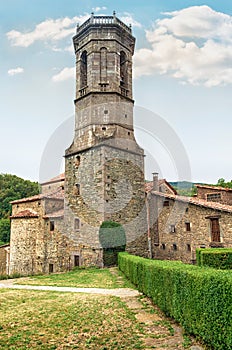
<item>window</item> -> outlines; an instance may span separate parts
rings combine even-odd
[[[190,252],[191,252],[191,245],[189,244],[187,244],[187,251]]]
[[[163,242],[161,245],[161,249],[164,250],[166,249],[166,246]]]
[[[75,159],[75,166],[78,168],[80,164],[80,156],[76,156]]]
[[[186,231],[189,232],[191,231],[191,226],[190,222],[186,222],[185,225]]]
[[[81,89],[87,86],[87,53],[88,52],[84,51],[81,56],[80,63],[80,89]]]
[[[170,225],[170,233],[175,233],[176,232],[176,228],[175,225]]]
[[[124,51],[121,51],[120,54],[120,85],[123,86],[127,86],[128,82],[127,79],[128,81],[127,68],[127,59],[126,55]]]
[[[75,230],[79,230],[80,228],[80,219],[78,218],[77,217],[74,221],[74,228]]]
[[[80,195],[80,184],[78,183],[76,183],[75,187],[76,185],[76,195]]]
[[[49,264],[49,273],[53,273],[54,271],[54,265],[53,264]]]
[[[177,244],[174,243],[173,246],[173,250],[176,251],[177,251]]]
[[[221,193],[213,193],[211,194],[207,194],[207,201],[210,201],[217,202],[221,200]]]
[[[169,200],[164,200],[163,205],[163,207],[169,207]]]
[[[54,231],[55,225],[54,221],[50,221],[50,231]]]
[[[107,81],[107,49],[104,47],[103,46],[100,50],[100,77],[101,83],[106,83]]]
[[[108,114],[108,110],[104,110],[104,114]]]

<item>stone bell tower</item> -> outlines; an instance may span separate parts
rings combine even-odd
[[[133,242],[143,230],[140,226],[144,203],[144,152],[138,145],[134,137],[133,120],[132,69],[132,58],[134,51],[135,39],[132,35],[131,28],[126,25],[115,16],[96,16],[92,15],[86,22],[79,26],[73,40],[76,59],[76,87],[75,110],[75,131],[73,143],[66,151],[65,176],[66,180],[65,201],[65,209],[69,224],[68,230],[77,248],[77,252],[81,250],[80,257],[81,264],[100,264],[102,247],[99,237],[99,228],[103,221],[113,221],[123,224],[126,234],[126,242]]]

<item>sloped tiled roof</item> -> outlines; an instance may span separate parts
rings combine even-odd
[[[162,193],[157,191],[152,191],[151,193],[157,196],[164,197],[162,198],[167,198],[182,202],[192,204],[199,206],[201,206],[212,209],[222,211],[228,212],[232,213],[232,206],[230,205],[223,204],[216,202],[211,202],[195,197],[188,197],[175,195],[166,193]]]
[[[38,217],[38,213],[35,212],[31,210],[27,209],[22,211],[21,211],[14,215],[10,216],[10,218],[36,218]]]
[[[221,191],[232,192],[232,188],[227,188],[219,186],[207,185],[196,184],[195,186],[198,188],[202,188]]]
[[[162,186],[160,185],[164,184],[174,193],[172,194],[177,194],[176,190],[168,183],[166,179],[159,179],[158,182],[158,186]],[[153,190],[153,181],[149,181],[151,182],[146,182],[145,185],[145,192],[149,192]]]
[[[60,174],[53,178],[49,180],[42,183],[40,184],[43,185],[53,183],[63,181],[65,180],[65,173],[61,173],[63,174]]]
[[[16,204],[20,203],[31,202],[43,199],[50,199],[63,200],[64,198],[64,191],[60,186],[59,188],[52,192],[45,194],[40,194],[30,197],[20,199],[9,202],[12,204]]]

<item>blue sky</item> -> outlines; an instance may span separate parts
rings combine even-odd
[[[69,146],[72,136],[67,126],[67,120],[73,116],[74,110],[73,102],[75,89],[74,65],[75,59],[72,47],[72,40],[77,22],[81,23],[94,11],[95,15],[111,15],[115,9],[117,16],[128,24],[132,24],[133,34],[136,38],[136,49],[134,57],[134,94],[135,104],[160,116],[165,123],[163,127],[174,132],[176,143],[182,143],[182,150],[179,154],[178,147],[170,148],[168,140],[160,140],[158,135],[165,130],[159,130],[157,119],[145,116],[147,123],[145,131],[139,130],[140,122],[136,119],[138,143],[145,148],[147,156],[146,177],[149,178],[152,171],[158,170],[162,176],[170,180],[183,180],[173,158],[186,152],[191,168],[191,175],[187,178],[196,182],[216,183],[221,176],[228,181],[232,180],[230,154],[232,147],[231,131],[232,127],[231,113],[232,109],[232,6],[231,1],[184,1],[150,0],[146,1],[78,0],[7,0],[0,3],[0,49],[1,55],[0,74],[1,78],[0,91],[1,98],[0,111],[1,124],[0,153],[1,164],[0,172],[13,174],[33,180],[40,180],[41,164],[44,164],[46,151],[55,131],[64,126],[61,136],[64,149]],[[54,174],[48,174],[56,176],[57,167],[54,167]],[[153,134],[153,140],[145,135]],[[62,164],[58,163],[62,171]]]

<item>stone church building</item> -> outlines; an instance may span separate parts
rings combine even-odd
[[[201,246],[232,246],[232,191],[217,190],[198,187],[198,196],[194,198],[180,197],[167,181],[159,179],[156,173],[152,183],[144,183],[144,152],[135,140],[133,122],[132,67],[132,57],[134,52],[135,42],[131,29],[114,16],[91,16],[86,22],[79,26],[73,39],[76,63],[75,130],[73,143],[65,152],[65,173],[41,184],[41,194],[12,202],[10,253],[7,257],[7,268],[10,274],[17,272],[22,274],[49,273],[69,270],[75,266],[88,266],[93,265],[101,267],[105,266],[105,256],[118,248],[112,242],[106,247],[102,243],[99,233],[102,222],[113,221],[122,225],[125,233],[125,239],[122,243],[129,252],[150,258],[177,259],[190,263],[195,261],[195,248]]]

